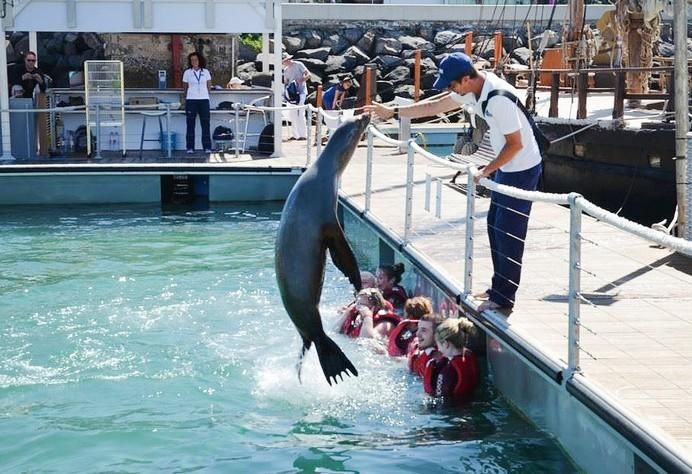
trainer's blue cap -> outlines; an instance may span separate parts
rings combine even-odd
[[[438,76],[433,86],[434,89],[441,90],[446,90],[452,81],[457,80],[463,76],[470,74],[473,69],[473,65],[470,57],[463,53],[456,52],[448,55],[440,62]]]

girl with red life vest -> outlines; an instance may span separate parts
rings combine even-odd
[[[350,303],[341,307],[337,311],[337,313],[340,317],[336,323],[335,330],[343,332],[341,329],[348,317],[352,319],[356,317],[358,313],[356,307],[356,302],[355,300]],[[360,271],[362,289],[373,288],[377,288],[377,281],[375,276],[373,273],[366,271]],[[393,311],[393,308],[389,302],[385,300],[385,308],[389,311]]]
[[[413,374],[423,377],[428,363],[432,360],[439,360],[443,355],[438,351],[435,340],[435,330],[444,320],[444,316],[436,313],[430,313],[423,316],[418,322],[416,336],[416,347],[408,355],[408,367]]]
[[[447,319],[438,326],[435,332],[435,338],[438,349],[444,357],[439,360],[431,360],[426,367],[424,375],[424,388],[426,393],[438,397],[444,397],[452,399],[458,399],[471,395],[479,383],[480,379],[480,370],[478,360],[471,350],[466,347],[469,335],[474,326],[468,319],[462,317],[458,319]]]
[[[376,288],[367,288],[360,291],[357,296],[354,308],[345,318],[342,324],[340,331],[350,337],[382,338],[386,339],[393,328],[399,323],[400,317],[395,313],[387,309],[387,305],[380,291]]]
[[[401,281],[401,277],[405,270],[403,263],[397,263],[392,265],[380,265],[376,272],[377,284],[385,299],[391,303],[397,313],[401,314],[405,303],[407,299],[407,294],[404,288],[399,285]]]
[[[413,351],[416,346],[416,333],[418,322],[425,314],[432,313],[432,303],[430,299],[422,296],[407,299],[404,308],[404,320],[399,323],[392,331],[389,337],[388,350],[388,354],[393,357],[404,356]]]

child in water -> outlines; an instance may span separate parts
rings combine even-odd
[[[387,338],[391,330],[400,322],[400,317],[388,309],[385,301],[380,291],[376,288],[367,288],[361,290],[357,296],[355,304],[355,311],[349,311],[341,325],[340,332],[350,337]]]
[[[404,320],[399,323],[393,330],[390,335],[388,347],[388,354],[394,357],[406,355],[414,350],[416,346],[416,334],[418,322],[423,316],[432,312],[432,302],[428,297],[418,296],[406,300],[404,307]]]
[[[478,360],[471,350],[466,347],[469,335],[474,326],[468,319],[462,317],[457,319],[448,319],[441,323],[435,331],[435,340],[439,350],[444,357],[439,360],[431,360],[426,367],[424,375],[424,388],[427,393],[434,396],[455,399],[467,397],[473,393],[474,389],[478,386],[480,379],[480,370]]]
[[[408,355],[408,365],[411,372],[423,378],[426,367],[431,360],[439,360],[443,355],[438,351],[435,340],[435,333],[436,329],[444,320],[444,316],[434,313],[427,313],[418,322],[416,334],[416,346]]]
[[[399,285],[402,275],[405,270],[403,263],[398,263],[391,265],[380,265],[376,272],[377,284],[385,299],[389,301],[393,306],[396,312],[400,314],[403,310],[404,305],[407,299],[407,294],[404,288]]]

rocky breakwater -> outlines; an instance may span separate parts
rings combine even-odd
[[[309,87],[311,93],[308,99],[314,104],[316,87],[321,84],[324,89],[338,82],[341,75],[350,74],[358,79],[362,77],[366,64],[374,65],[376,69],[378,95],[382,101],[391,101],[395,96],[414,98],[415,57],[417,49],[421,51],[421,72],[420,77],[421,97],[425,98],[439,92],[433,88],[439,64],[446,54],[457,51],[465,51],[465,33],[472,30],[472,26],[452,29],[440,24],[440,28],[404,27],[393,27],[369,28],[351,25],[336,28],[312,29],[299,28],[287,29],[282,42],[286,51],[304,64],[310,72]],[[502,56],[508,58],[505,64],[526,67],[530,55],[525,35],[513,33],[504,35]],[[473,27],[473,57],[479,68],[489,67],[491,58],[495,56],[495,44],[493,34],[483,34]],[[261,54],[255,60],[238,66],[238,74],[241,79],[257,85],[269,85],[271,81],[269,74],[258,73]],[[557,34],[551,33],[549,44],[555,45],[559,38]],[[532,39],[534,46],[538,46],[541,36],[537,32]]]
[[[562,37],[561,25],[554,25],[555,31],[545,31],[537,26],[532,28],[530,46],[528,30],[515,24],[484,26],[480,25],[460,25],[450,22],[434,22],[423,25],[403,22],[381,22],[374,25],[355,22],[326,23],[318,29],[312,24],[293,22],[284,26],[283,45],[286,51],[305,64],[311,73],[308,100],[314,104],[316,87],[321,84],[324,89],[336,83],[341,75],[350,74],[361,79],[366,63],[376,65],[377,90],[381,100],[386,102],[397,96],[408,98],[414,97],[415,50],[421,49],[421,97],[425,98],[439,92],[432,88],[441,59],[447,54],[456,51],[465,51],[465,33],[473,31],[472,56],[478,68],[487,68],[495,54],[494,31],[503,31],[502,53],[503,67],[520,71],[528,69],[531,51],[536,51],[545,35],[545,48],[559,47]],[[271,74],[260,72],[261,54],[256,59],[240,64],[237,69],[239,77],[248,83],[267,86],[271,84]],[[672,56],[672,41],[664,26],[661,39],[655,45],[655,55]],[[588,35],[593,41],[594,55],[604,43],[595,25],[588,27]],[[609,66],[610,59],[602,64],[594,62],[593,67]]]
[[[36,52],[38,56],[39,66],[42,71],[50,76],[53,87],[69,87],[68,72],[73,71],[82,71],[85,60],[104,59],[104,42],[100,35],[93,33],[69,33],[38,33]],[[28,34],[24,32],[16,32],[11,34],[6,44],[7,58],[8,64],[22,62],[24,54],[29,51],[29,41]]]

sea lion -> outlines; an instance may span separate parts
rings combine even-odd
[[[314,342],[324,375],[331,386],[331,378],[337,383],[337,374],[343,380],[342,373],[358,375],[357,371],[335,342],[325,334],[318,306],[320,301],[323,283],[327,248],[334,263],[354,286],[357,292],[361,289],[361,279],[356,259],[337,219],[337,204],[338,182],[369,122],[369,115],[365,114],[345,122],[336,129],[321,155],[299,178],[290,193],[284,205],[277,235],[275,251],[275,264],[277,280],[284,306],[304,342],[297,367],[300,380],[303,357]]]

